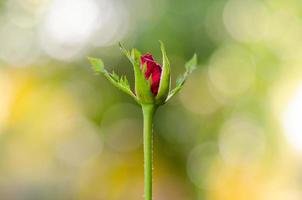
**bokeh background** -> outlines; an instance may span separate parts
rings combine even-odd
[[[158,39],[164,40],[172,66],[173,82],[184,69],[184,64],[196,51],[199,61],[198,68],[188,81],[180,94],[159,110],[156,115],[154,138],[155,142],[154,199],[161,200],[302,200],[302,2],[297,0],[91,0],[0,0],[0,200],[142,200],[143,188],[142,123],[141,109],[129,97],[116,89],[102,77],[94,75],[86,58],[90,56],[103,58],[108,69],[127,75],[133,85],[133,74],[131,64],[122,56],[117,44],[121,40],[127,48],[136,47],[144,53],[150,52],[161,62]]]

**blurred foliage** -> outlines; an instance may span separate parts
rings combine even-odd
[[[269,200],[297,200],[302,198],[301,166],[302,144],[301,125],[302,111],[302,44],[302,3],[298,0],[154,0],[130,0],[126,1],[110,0],[1,0],[0,5],[0,142],[0,199],[7,200],[77,199],[90,200],[142,200],[143,188],[142,123],[140,108],[126,95],[118,91],[102,77],[93,74],[86,56],[103,57],[107,68],[127,77],[133,88],[133,75],[131,64],[121,55],[117,43],[122,40],[127,48],[137,47],[143,53],[150,52],[160,61],[159,39],[164,41],[171,64],[173,83],[184,70],[185,61],[196,51],[199,62],[198,68],[185,84],[182,92],[157,112],[155,127],[155,162],[154,171],[155,199],[192,200]]]

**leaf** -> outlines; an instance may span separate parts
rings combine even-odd
[[[114,71],[111,73],[113,79],[114,78],[117,82],[119,79],[119,77]]]
[[[131,50],[131,52],[126,49],[120,42],[119,45],[120,49],[122,52],[128,59],[131,63],[132,65],[139,64],[139,62],[137,62],[136,58],[139,57],[140,57],[140,52],[139,54],[138,50],[134,49]]]
[[[88,58],[95,72],[103,74],[114,86],[131,96],[137,101],[138,101],[136,96],[135,95],[131,90],[129,83],[126,77],[124,76],[119,77],[114,71],[111,73],[107,71],[104,67],[103,61],[101,59],[91,58],[90,57]]]
[[[171,81],[170,70],[170,63],[166,54],[166,51],[164,45],[162,41],[159,41],[161,46],[162,58],[162,62],[163,62],[162,66],[162,70],[160,79],[160,83],[158,93],[156,97],[156,103],[159,104],[163,104],[167,98],[169,93]]]
[[[89,57],[88,58],[89,62],[90,61],[92,68],[94,71],[94,72],[98,74],[103,72],[104,70],[104,64],[102,60],[101,59],[97,59]]]
[[[186,72],[187,70],[188,74],[192,73],[196,68],[197,64],[197,56],[195,53],[192,58],[185,64]]]
[[[183,86],[188,76],[196,69],[197,65],[197,56],[195,53],[192,58],[185,64],[185,69],[186,69],[185,73],[176,80],[176,87],[170,92],[166,101],[167,102],[169,100],[179,92]]]
[[[140,62],[141,54],[137,49],[133,48],[131,51],[131,56],[133,60],[134,60],[136,64],[140,65]]]

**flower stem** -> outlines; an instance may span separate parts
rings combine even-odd
[[[144,188],[144,199],[147,200],[152,200],[152,173],[153,163],[152,165],[153,159],[153,135],[152,131],[153,125],[153,119],[155,111],[155,105],[151,104],[146,104],[142,105],[144,124]]]

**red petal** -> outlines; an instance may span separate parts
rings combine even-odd
[[[141,65],[145,64],[146,62],[147,68],[145,75],[146,79],[149,79],[150,75],[152,77],[151,90],[154,95],[157,95],[160,82],[161,70],[161,69],[160,65],[156,62],[154,60],[152,55],[150,54],[146,54],[142,56],[141,57]]]

